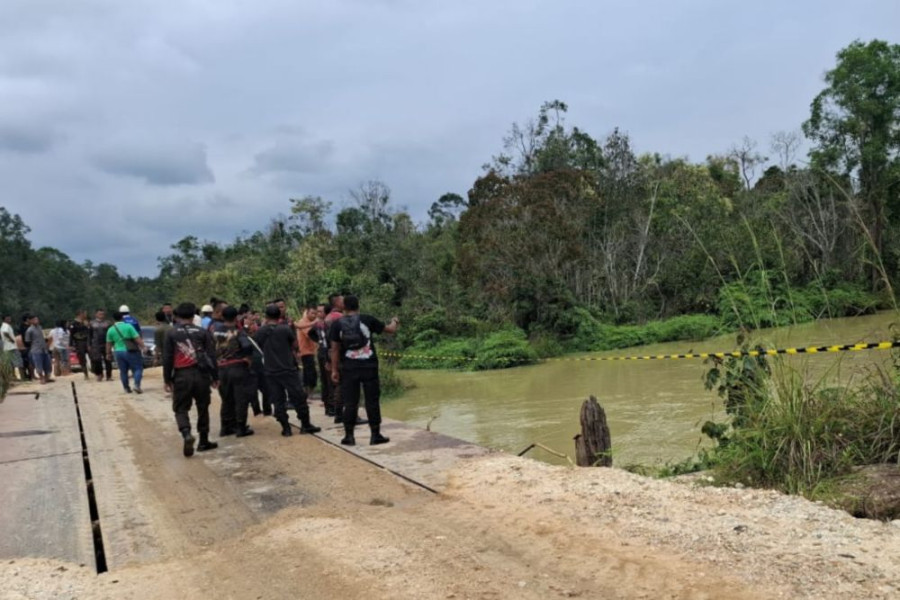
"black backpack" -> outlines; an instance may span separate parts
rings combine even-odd
[[[358,350],[365,347],[369,343],[369,339],[362,330],[360,316],[357,314],[353,315],[345,316],[340,319],[340,332],[341,346],[342,350]]]

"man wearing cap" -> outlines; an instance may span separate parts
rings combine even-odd
[[[122,322],[126,323],[130,325],[135,329],[139,336],[141,335],[141,328],[138,320],[130,314],[130,308],[124,304],[119,307],[119,312],[123,314]]]
[[[276,304],[269,304],[265,310],[266,322],[257,332],[253,339],[262,350],[265,377],[269,390],[269,395],[274,405],[275,415],[282,427],[282,435],[287,437],[292,435],[287,412],[287,397],[289,396],[301,422],[300,433],[317,433],[322,429],[311,424],[306,394],[301,384],[296,358],[297,348],[297,338],[293,327],[286,323],[281,322],[282,312]]]
[[[212,317],[214,311],[213,306],[209,304],[204,304],[201,309],[201,316],[200,329],[208,330],[209,326],[213,320]]]

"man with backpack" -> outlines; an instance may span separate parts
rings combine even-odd
[[[282,435],[289,438],[292,434],[288,419],[287,409],[288,395],[301,423],[300,433],[318,433],[322,428],[313,425],[310,420],[310,413],[306,394],[302,388],[296,357],[298,347],[296,334],[292,325],[282,321],[282,312],[276,304],[269,304],[265,310],[266,322],[256,333],[254,340],[262,351],[265,379],[274,408],[275,417],[282,426]]]
[[[330,344],[332,381],[339,386],[344,407],[343,422],[346,436],[340,441],[344,445],[355,445],[354,429],[357,421],[361,387],[365,397],[365,405],[371,433],[370,445],[385,444],[389,439],[381,434],[380,385],[377,355],[372,336],[383,333],[393,334],[399,326],[399,321],[395,316],[387,326],[375,317],[359,313],[359,299],[355,296],[349,295],[343,298],[344,316],[331,325],[328,337]]]
[[[176,422],[183,439],[183,455],[188,458],[194,454],[194,438],[192,434],[189,413],[192,403],[196,403],[198,416],[197,425],[200,441],[195,450],[202,452],[217,448],[218,444],[209,440],[209,407],[211,396],[210,388],[218,388],[218,373],[214,343],[210,333],[194,325],[193,320],[196,308],[193,303],[182,303],[175,309],[176,325],[166,335],[163,352],[163,374],[166,392],[171,393]]]

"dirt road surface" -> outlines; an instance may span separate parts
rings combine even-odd
[[[244,439],[224,438],[216,451],[183,458],[169,403],[157,372],[149,371],[143,396],[124,394],[117,382],[84,382],[76,376],[43,387],[41,401],[15,396],[0,405],[0,460],[0,477],[9,482],[32,476],[35,484],[1,492],[3,531],[17,532],[19,542],[0,544],[0,598],[72,598],[159,599],[204,597],[221,599],[336,598],[612,598],[900,598],[900,526],[859,520],[804,500],[763,491],[706,488],[686,483],[652,480],[614,469],[574,470],[498,454],[466,460],[455,467],[440,495],[427,491],[308,435],[284,439],[272,418],[251,418],[257,435]],[[76,381],[109,571],[98,576],[92,562],[64,555],[69,550],[21,541],[39,537],[46,521],[27,510],[28,496],[46,494],[39,476],[22,475],[21,464],[55,460],[49,440],[46,455],[32,445],[26,460],[15,459],[9,440],[23,430],[22,412],[57,414],[54,434],[69,441],[78,421],[63,416],[74,412],[70,381]],[[313,408],[314,421],[326,424],[320,408]],[[91,526],[70,518],[72,531]]]

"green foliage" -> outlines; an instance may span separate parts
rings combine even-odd
[[[698,341],[715,335],[722,330],[722,321],[716,315],[682,315],[661,321],[652,321],[642,325],[611,325],[601,323],[590,314],[582,309],[575,309],[574,313],[580,320],[572,337],[564,342],[566,349],[573,351],[603,351],[620,349],[650,344],[674,341]]]
[[[504,329],[488,335],[478,347],[473,367],[478,370],[503,368],[532,363],[537,359],[537,353],[529,344],[524,332],[519,329]]]
[[[729,420],[725,422],[706,422],[702,432],[717,442],[717,448],[703,452],[696,462],[715,469],[719,483],[737,482],[815,497],[828,487],[832,479],[848,474],[854,466],[896,462],[900,453],[900,393],[896,363],[893,376],[883,372],[879,377],[868,378],[861,387],[828,386],[825,377],[811,384],[808,374],[791,370],[778,360],[773,370],[764,357],[742,357],[723,360],[712,359],[713,366],[707,374],[705,383],[708,389],[716,389],[724,401]]]
[[[900,201],[897,192],[897,177],[900,172],[900,137],[897,133],[900,114],[900,45],[875,40],[865,43],[857,40],[838,52],[836,66],[825,74],[826,88],[812,101],[809,119],[803,125],[804,133],[817,144],[810,155],[815,166],[823,171],[847,178],[855,177],[858,183],[860,199],[867,209],[864,219],[867,227],[868,246],[872,253],[869,257],[870,277],[884,276],[880,263],[885,253],[885,235],[889,224],[896,226],[900,221]]]
[[[719,310],[725,326],[731,329],[753,329],[783,326],[806,322],[819,318],[849,316],[869,314],[886,305],[885,301],[877,294],[865,290],[861,284],[843,283],[827,290],[816,281],[802,289],[789,288],[784,283],[782,275],[766,271],[752,271],[748,277],[722,286],[719,292]]]
[[[420,369],[432,369],[439,368],[480,370],[513,367],[535,362],[538,358],[538,353],[529,343],[523,331],[513,328],[506,328],[488,334],[480,338],[457,338],[418,343],[403,351],[403,356],[398,364],[399,368]]]
[[[379,366],[379,370],[380,386],[382,399],[387,400],[398,397],[407,391],[414,388],[414,384],[402,376],[397,370],[395,362],[391,360],[381,360]]]

